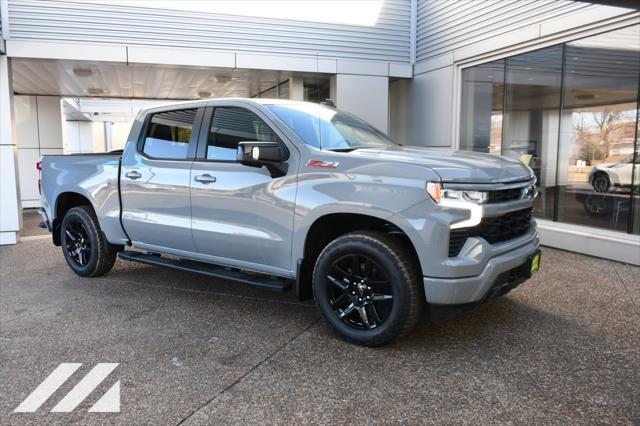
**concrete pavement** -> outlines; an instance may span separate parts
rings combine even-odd
[[[517,289],[458,318],[436,323],[424,322],[412,335],[388,347],[373,349],[349,345],[325,328],[313,304],[299,302],[292,293],[278,294],[186,273],[118,261],[114,269],[103,278],[89,279],[76,276],[67,268],[60,250],[47,239],[38,239],[0,248],[0,424],[53,424],[74,422],[115,424],[348,423],[395,422],[418,423],[640,423],[640,268],[552,249],[544,249],[540,273]],[[118,367],[72,414],[48,412],[97,362],[118,362]],[[84,364],[36,413],[17,414],[11,412],[62,362],[79,362]],[[88,408],[117,380],[121,380],[121,413],[87,413]]]

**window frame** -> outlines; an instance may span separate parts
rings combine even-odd
[[[161,110],[162,111],[149,112],[145,117],[137,143],[136,149],[137,153],[146,159],[158,161],[194,161],[196,153],[197,143],[199,139],[202,121],[206,107],[189,107]],[[152,156],[144,152],[144,147],[153,115],[176,111],[191,110],[195,109],[196,111],[187,148],[187,154],[186,158],[165,158]]]
[[[279,139],[277,142],[283,147],[285,152],[290,156],[290,151],[281,134],[274,127],[273,123],[262,114],[252,109],[245,106],[231,105],[216,105],[207,107],[203,115],[199,135],[194,161],[201,162],[236,164],[241,164],[236,160],[210,159],[206,158],[208,143],[208,139],[215,111],[215,109],[222,108],[235,108],[242,109],[254,114],[266,124],[269,128]]]

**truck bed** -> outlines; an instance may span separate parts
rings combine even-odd
[[[122,228],[120,219],[119,174],[122,151],[114,151],[107,153],[98,153],[55,155],[46,155],[41,158],[41,186],[43,207],[53,227],[61,220],[56,206],[50,204],[55,200],[64,199],[64,193],[75,193],[84,196],[94,208],[101,227],[108,241],[114,244],[124,244],[127,238]]]

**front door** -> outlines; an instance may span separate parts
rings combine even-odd
[[[204,109],[191,108],[153,113],[147,117],[142,129],[144,133],[143,138],[137,143],[128,143],[123,156],[121,175],[122,218],[125,229],[134,246],[147,249],[162,248],[190,252],[194,250],[194,244],[191,234],[190,190],[191,170],[197,142],[197,132]]]
[[[272,141],[283,143],[281,139],[258,113],[249,109],[231,106],[208,109],[202,127],[197,158],[194,162],[191,181],[192,231],[196,249],[200,253],[220,259],[221,263],[276,274],[291,270],[291,247],[296,189],[297,151],[290,149],[289,172],[283,177],[272,177],[268,169],[245,166],[236,161],[237,146],[240,141]]]

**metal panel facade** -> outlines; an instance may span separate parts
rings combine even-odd
[[[452,0],[448,1],[430,0],[418,0],[416,46],[416,63],[466,46],[508,33],[513,33],[532,24],[543,22],[587,8],[599,7],[588,3],[564,0]]]
[[[240,52],[267,52],[271,54],[294,54],[391,62],[410,62],[410,0],[384,0],[377,21],[371,26],[335,24],[207,13],[150,8],[82,1],[9,0],[9,23],[12,40],[70,41],[88,43],[113,43],[131,45],[164,46],[211,49]]]

